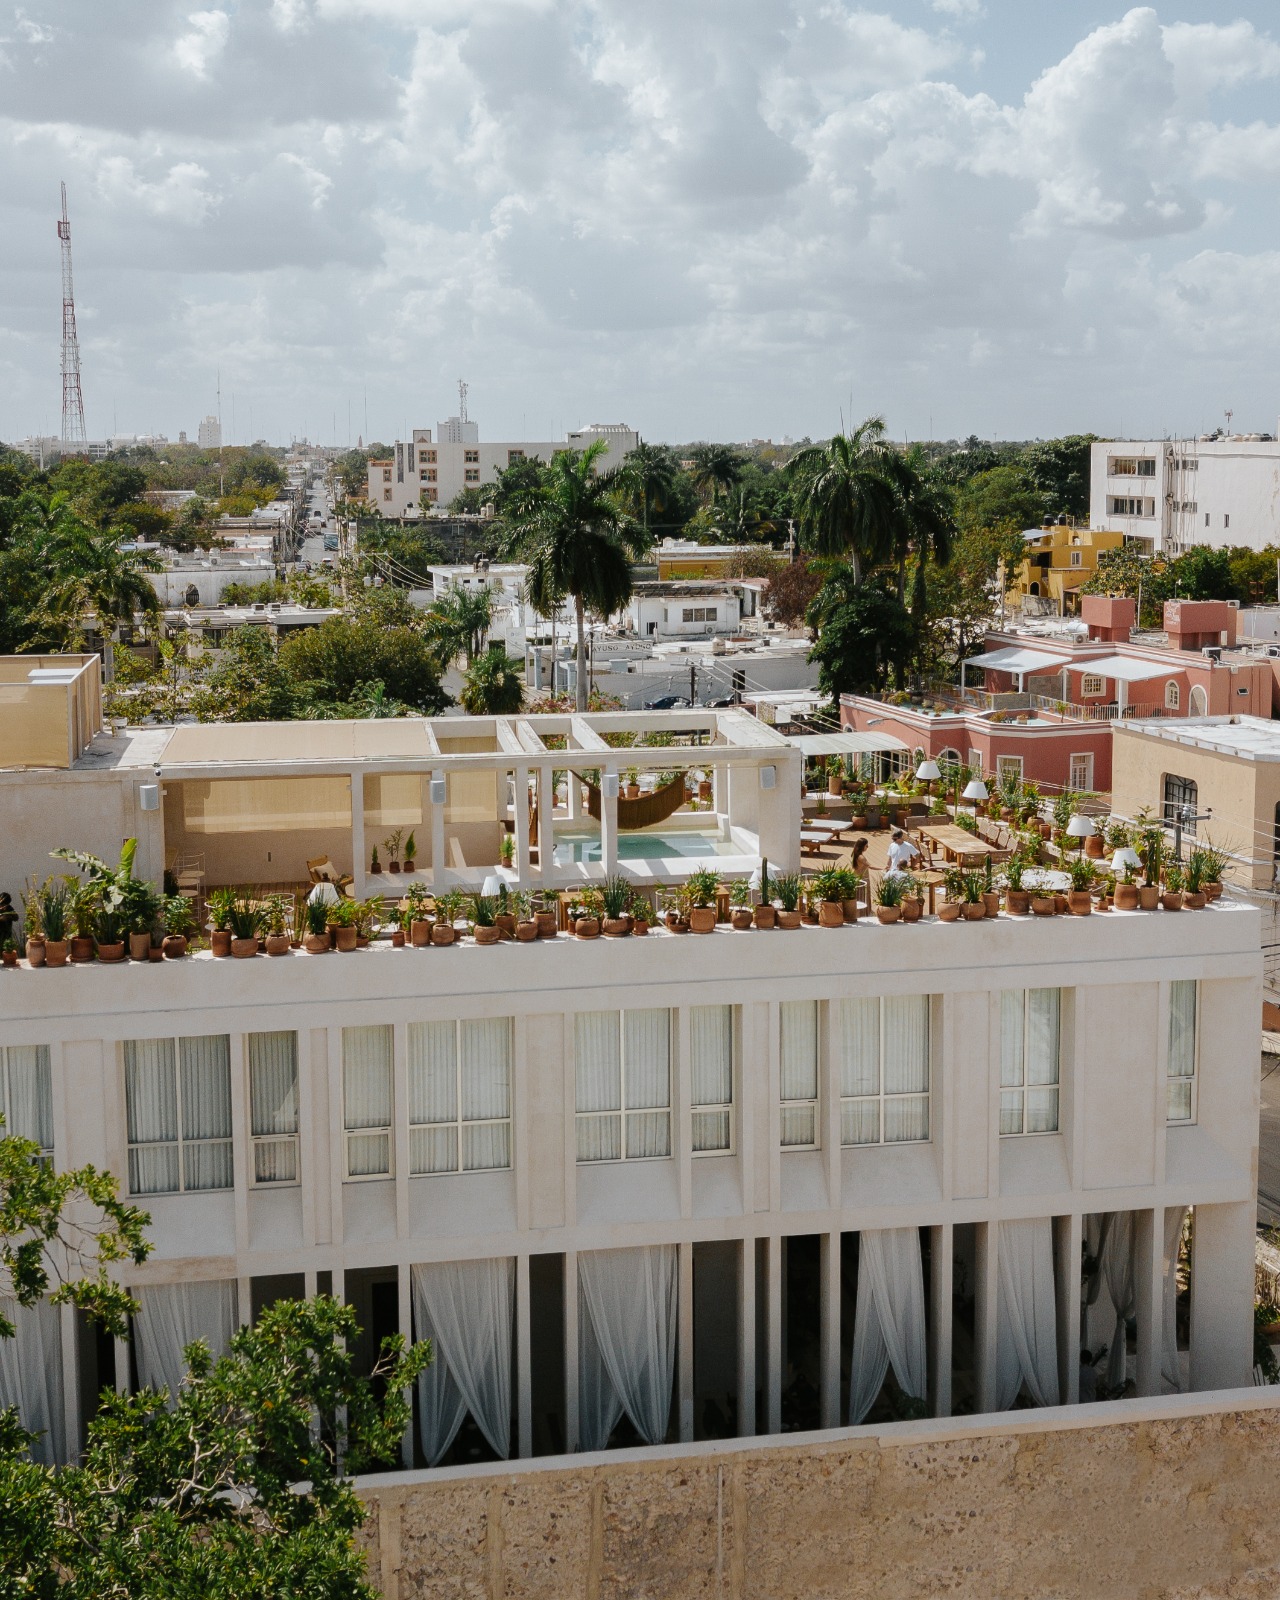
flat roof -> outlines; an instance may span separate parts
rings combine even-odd
[[[979,654],[966,659],[964,664],[1019,674],[1058,669],[1071,664],[1068,657],[1026,647],[1004,647]]]
[[[1138,657],[1115,654],[1101,657],[1083,657],[1072,663],[1075,668],[1113,681],[1136,682],[1166,677],[1179,670],[1178,663],[1167,660],[1155,661],[1142,659]]]
[[[789,740],[807,757],[837,754],[864,754],[903,751],[909,748],[903,740],[893,735],[848,731],[840,733],[793,735]]]
[[[1160,738],[1168,742],[1255,761],[1280,761],[1280,722],[1254,716],[1242,716],[1166,719],[1134,719],[1111,723],[1113,732],[1121,734],[1133,733]]]

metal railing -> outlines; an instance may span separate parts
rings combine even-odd
[[[1180,714],[1162,705],[1126,705],[1122,707],[1117,703],[1087,704],[1069,702],[1042,695],[1031,696],[1034,710],[1051,712],[1066,720],[1108,722],[1118,720],[1164,718],[1175,717]]]

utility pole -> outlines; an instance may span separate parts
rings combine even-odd
[[[689,696],[691,705],[696,705],[697,700],[696,687],[696,662],[691,660],[690,665],[690,687]]]
[[[62,442],[64,455],[68,446],[84,447],[87,438],[81,385],[80,358],[75,316],[70,226],[68,213],[66,184],[61,185],[62,213],[56,229],[61,245],[62,277],[62,333],[61,356],[62,404]]]

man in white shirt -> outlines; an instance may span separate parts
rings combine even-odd
[[[906,839],[902,830],[894,830],[887,857],[886,874],[895,874],[909,872],[914,864],[920,860],[920,853],[914,844]]]

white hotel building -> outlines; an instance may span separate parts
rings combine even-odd
[[[0,1071],[7,1113],[61,1164],[102,1163],[152,1216],[153,1256],[125,1274],[142,1307],[131,1344],[106,1342],[69,1310],[24,1314],[18,1363],[0,1361],[0,1394],[49,1431],[51,1454],[74,1451],[99,1387],[176,1378],[182,1340],[203,1334],[216,1348],[274,1297],[328,1290],[357,1306],[366,1342],[394,1330],[434,1335],[440,1358],[420,1388],[404,1465],[545,1455],[617,1444],[764,1434],[888,1417],[1074,1403],[1104,1380],[1146,1394],[1247,1384],[1251,1373],[1260,982],[1257,913],[1222,903],[1204,912],[857,926],[600,939],[305,955],[0,971]],[[530,830],[509,798],[577,759],[610,777],[636,758],[602,738],[662,721],[621,716],[177,729],[93,739],[70,764],[0,771],[6,825],[5,888],[62,842],[109,852],[137,833],[143,872],[188,854],[199,824],[207,882],[287,880],[318,824],[336,865],[392,816],[430,842],[441,881],[473,881],[495,823],[515,822],[514,881],[553,887],[603,870],[574,840],[598,827],[601,853],[638,877],[672,876],[689,857],[642,854],[607,797],[599,824],[556,806]],[[662,763],[714,772],[715,811],[662,825],[660,850],[679,851],[678,829],[696,822],[705,858],[736,874],[767,853],[776,870],[798,867],[799,751],[742,713],[676,713]],[[1190,1213],[1190,1294],[1177,1294],[1177,1246]],[[24,731],[0,699],[0,748],[19,751]],[[360,742],[391,730],[418,748],[398,756]],[[1079,1351],[1107,1346],[1114,1362],[1082,1369]]]
[[[1091,445],[1090,528],[1121,531],[1131,538],[1147,541],[1149,550],[1177,555],[1195,545],[1263,547],[1280,543],[1280,443],[1268,436],[1252,434],[1221,437],[1132,441],[1101,441]]]

